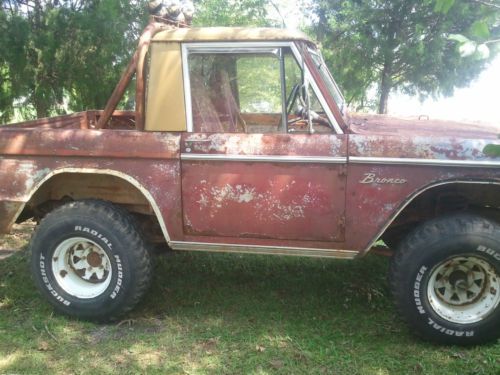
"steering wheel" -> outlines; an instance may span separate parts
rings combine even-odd
[[[299,91],[301,85],[299,84],[294,84],[288,97],[286,100],[286,114],[288,115],[291,111],[297,99]]]
[[[294,124],[298,122],[306,120],[303,115],[304,111],[299,109],[296,114],[299,117],[289,120],[288,121],[288,116],[291,112],[298,98],[300,104],[299,108],[304,108],[305,104],[302,97],[301,98],[300,91],[303,85],[298,84],[294,84],[288,97],[286,101],[286,108],[287,122],[289,125]]]
[[[302,96],[300,95],[302,87],[303,86],[299,84],[295,84],[292,89],[286,101],[286,112],[287,118],[291,112],[297,100],[301,103],[300,104],[296,113],[297,117],[289,120],[287,119],[288,125],[307,126],[308,122],[307,117],[307,111],[304,109],[307,107]],[[331,128],[329,121],[326,118],[311,110],[310,109],[311,121],[315,124],[325,126]]]

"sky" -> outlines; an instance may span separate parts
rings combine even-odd
[[[500,57],[497,57],[490,65],[487,69],[482,72],[478,78],[471,83],[469,87],[460,89],[456,89],[452,97],[435,100],[429,99],[422,103],[416,98],[395,94],[390,97],[389,106],[389,113],[395,115],[403,116],[426,115],[435,118],[491,123],[500,126]]]
[[[490,65],[478,78],[470,83],[469,87],[457,89],[452,97],[426,100],[422,103],[417,97],[411,97],[395,93],[391,94],[389,102],[389,114],[404,117],[426,115],[432,118],[446,119],[471,122],[494,124],[500,128],[500,55]],[[279,8],[288,29],[299,29],[301,23],[307,23],[300,8],[300,4],[307,3],[309,0],[276,0],[275,3]],[[282,19],[276,13],[274,17],[278,20]],[[275,10],[269,9],[271,14]],[[335,78],[335,72],[331,73]]]

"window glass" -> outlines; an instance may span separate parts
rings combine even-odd
[[[244,124],[239,117],[239,101],[235,87],[237,86],[236,75],[236,60],[235,56],[223,54],[194,54],[189,56],[189,69],[191,90],[193,125],[195,132],[241,132],[245,131]]]
[[[310,55],[314,62],[316,67],[327,86],[328,90],[337,104],[340,110],[343,114],[345,107],[345,100],[333,78],[326,65],[319,51],[309,50]]]
[[[285,72],[286,82],[287,104],[287,112],[289,132],[309,132],[306,109],[307,105],[303,86],[302,85],[302,71],[292,54],[285,54]],[[323,108],[316,94],[309,84],[308,89],[310,110],[312,110],[312,121],[314,133],[332,133],[333,129]]]
[[[282,110],[281,99],[280,63],[277,55],[255,55],[243,55],[237,58],[237,63],[238,83],[241,112],[248,113],[276,113],[280,114]]]
[[[224,53],[219,51],[211,53],[191,51],[188,57],[189,74],[190,78],[193,127],[194,132],[221,133],[264,133],[283,132],[282,119],[285,114],[291,131],[308,131],[304,128],[305,96],[303,84],[302,71],[289,48],[284,48],[284,86],[287,107],[283,109],[283,103],[280,53],[279,49],[258,52]],[[318,114],[325,114],[312,90],[310,94],[311,106]]]
[[[298,64],[290,50],[285,50],[284,56],[285,64],[285,71],[286,93],[286,97],[288,98],[292,90],[296,85],[300,86],[302,82],[302,73],[301,69]]]
[[[192,53],[189,57],[189,65],[193,118],[193,127],[195,132],[274,132],[278,130],[282,111],[281,100],[280,63],[277,54],[267,53],[241,53],[237,54],[219,53]]]

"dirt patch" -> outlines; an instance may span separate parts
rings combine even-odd
[[[32,221],[28,221],[23,223],[14,225],[11,233],[7,235],[0,235],[0,260],[4,259],[13,254],[26,248],[33,231],[36,224]]]

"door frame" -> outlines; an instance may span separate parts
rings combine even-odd
[[[290,48],[297,62],[303,71],[304,77],[304,81],[311,86],[335,131],[337,135],[344,134],[341,126],[337,121],[332,111],[312,75],[294,42],[274,42],[214,42],[192,43],[181,43],[181,52],[186,113],[187,132],[193,132],[193,126],[191,89],[188,58],[190,53],[256,53],[269,51],[270,49],[287,47]]]

